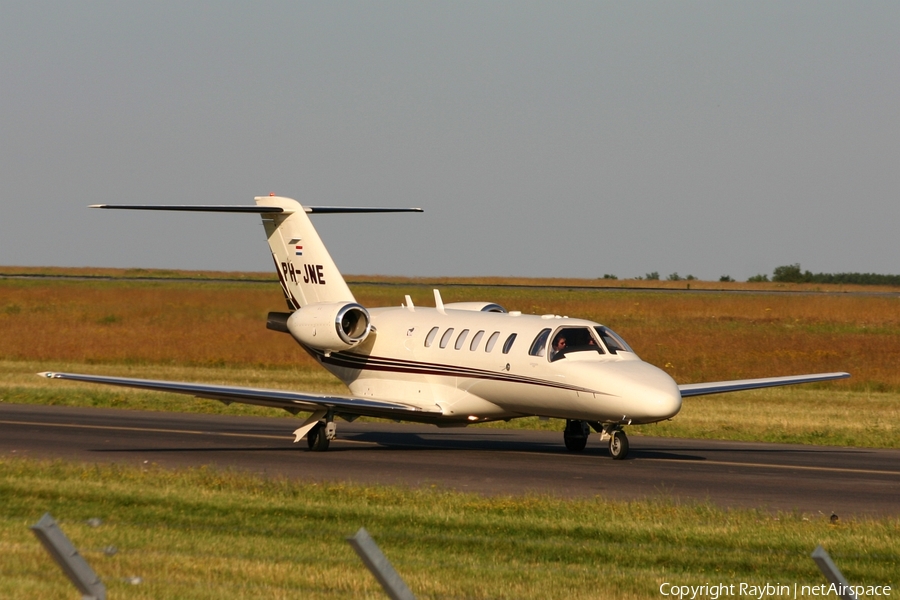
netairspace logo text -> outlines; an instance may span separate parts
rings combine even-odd
[[[777,583],[753,584],[744,582],[728,584],[680,585],[665,581],[658,590],[662,596],[679,600],[716,600],[733,597],[753,598],[760,600],[775,598],[791,599],[824,597],[832,594],[841,597],[852,593],[858,598],[883,598],[892,596],[892,587],[883,585],[850,585],[846,586],[838,584],[804,585],[796,583],[792,585]]]

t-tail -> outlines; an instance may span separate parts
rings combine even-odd
[[[358,304],[310,220],[309,214],[340,213],[422,212],[421,208],[384,208],[317,206],[303,206],[293,199],[271,195],[255,198],[256,205],[92,205],[92,208],[208,212],[257,213],[261,216],[282,289],[291,313],[271,313],[268,328],[288,332],[303,345],[326,353],[353,347],[364,340],[370,329],[369,313]]]

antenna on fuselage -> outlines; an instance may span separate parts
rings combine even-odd
[[[435,306],[437,310],[440,314],[446,314],[445,311],[443,302],[440,293],[439,289],[434,289]]]

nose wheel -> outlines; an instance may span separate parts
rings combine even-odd
[[[564,440],[567,450],[571,452],[580,452],[584,450],[592,427],[601,433],[601,441],[608,440],[610,456],[617,461],[626,458],[629,451],[629,441],[624,431],[619,428],[623,423],[613,423],[603,424],[579,420],[567,419],[564,434]]]
[[[616,460],[622,460],[627,456],[629,449],[629,444],[628,439],[624,431],[620,430],[616,430],[609,432],[610,437],[609,442],[609,452],[612,458]]]

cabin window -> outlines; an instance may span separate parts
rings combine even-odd
[[[475,351],[477,348],[484,334],[484,330],[480,330],[474,335],[470,345],[470,351]]]
[[[426,336],[425,341],[425,347],[430,347],[432,344],[437,333],[439,329],[438,327],[433,327]]]
[[[469,331],[468,329],[464,329],[457,338],[455,345],[455,350],[459,350],[464,346],[465,340],[468,335]]]
[[[634,353],[633,349],[617,334],[607,327],[603,326],[596,326],[595,329],[598,334],[601,338],[603,342],[609,350],[611,354],[616,354],[621,351]]]
[[[551,330],[550,328],[546,328],[539,333],[534,340],[529,351],[529,355],[540,357],[544,356],[547,343]]]
[[[445,331],[440,341],[440,348],[443,349],[447,346],[452,335],[454,331],[454,328],[450,328]]]
[[[500,331],[496,331],[491,335],[486,344],[485,348],[485,352],[491,352],[494,346],[498,340],[500,335]]]
[[[508,337],[504,343],[502,352],[505,354],[508,354],[518,334],[514,333]]]
[[[602,347],[596,340],[588,327],[565,327],[558,329],[552,339],[549,357],[551,361],[559,360],[573,353],[580,352],[589,352],[603,354],[605,353]]]

